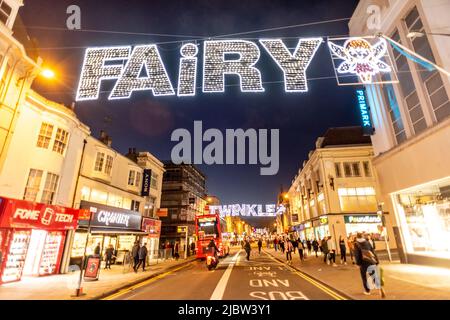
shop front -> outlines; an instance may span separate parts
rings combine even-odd
[[[148,245],[150,259],[153,259],[154,256],[158,257],[159,247],[159,242],[161,231],[161,224],[162,224],[161,220],[144,217],[142,219],[142,231],[146,233],[146,235],[144,240]]]
[[[313,221],[314,231],[315,237],[317,240],[322,239],[325,237],[330,236],[330,233],[328,223],[328,217],[326,216],[322,216],[318,219]]]
[[[89,215],[79,219],[78,227],[75,233],[71,250],[70,261],[70,265],[81,265],[83,254],[86,248],[86,256],[95,255],[98,247],[102,257],[109,246],[113,246],[116,258],[113,262],[121,264],[126,262],[127,255],[131,250],[135,242],[139,240],[142,244],[146,241],[140,241],[148,234],[142,230],[142,215],[138,212],[85,201],[81,201],[80,207],[91,213],[89,222]],[[90,225],[90,234],[88,235],[89,223]]]
[[[307,240],[311,240],[315,239],[314,233],[314,229],[312,225],[312,222],[307,222],[305,223],[304,224],[304,231],[306,239]]]
[[[344,220],[345,226],[346,236],[355,235],[358,233],[367,233],[371,235],[373,240],[380,241],[384,241],[384,235],[381,216],[374,214],[356,214],[354,215],[344,215]]]
[[[435,183],[431,183],[412,188],[396,194],[392,195],[392,200],[394,204],[404,244],[404,249],[408,257],[408,262],[413,263],[437,264],[450,267],[450,177]]]
[[[5,198],[0,198],[0,283],[19,281],[24,276],[44,276],[59,273],[62,255],[67,231],[76,229],[78,220],[79,210],[68,208]]]

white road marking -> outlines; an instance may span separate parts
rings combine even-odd
[[[231,262],[228,266],[225,272],[222,276],[215,289],[210,299],[211,300],[222,300],[227,284],[231,275],[232,270],[236,262],[239,258],[239,255],[242,250],[239,250],[234,257],[233,257]]]

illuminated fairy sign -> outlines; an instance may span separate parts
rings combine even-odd
[[[134,91],[151,91],[154,96],[195,96],[197,89],[198,56],[199,48],[195,43],[186,43],[180,49],[178,80],[175,88],[167,72],[156,44],[140,45],[136,46],[94,47],[86,50],[76,97],[77,101],[98,100],[102,81],[114,80],[115,84],[109,95],[110,100],[130,98]],[[324,39],[320,38],[299,38],[293,53],[281,39],[259,39],[259,45],[255,42],[237,39],[233,40],[212,40],[203,42],[203,70],[201,87],[203,93],[219,93],[225,91],[225,79],[227,75],[239,75],[241,92],[264,92],[261,72],[256,66],[261,54],[260,46],[267,52],[283,74],[285,92],[308,92],[308,86],[306,73],[311,61]],[[388,72],[392,69],[381,60],[386,53],[386,42],[382,40],[373,46],[366,40],[352,38],[342,47],[329,41],[329,46],[334,55],[345,60],[338,68],[338,72],[349,72],[358,75],[363,83],[370,83],[373,76],[380,72]]]

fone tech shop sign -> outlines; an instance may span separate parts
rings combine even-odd
[[[109,96],[109,100],[129,99],[135,91],[149,91],[155,96],[176,96],[180,97],[195,96],[200,87],[204,94],[225,92],[227,75],[239,76],[240,91],[244,93],[262,93],[266,91],[261,77],[264,71],[257,66],[263,51],[271,59],[273,68],[283,75],[284,88],[286,93],[303,93],[308,91],[307,70],[317,51],[324,41],[320,36],[314,38],[300,38],[288,44],[278,38],[251,41],[239,39],[221,40],[208,40],[199,45],[195,43],[186,43],[179,50],[178,75],[169,75],[157,44],[146,44],[134,46],[93,47],[86,49],[76,96],[76,101],[97,100],[100,94],[102,82],[112,80],[114,84]],[[338,85],[349,85],[377,83],[386,83],[378,76],[384,73],[393,73],[392,63],[387,51],[387,43],[385,39],[376,37],[365,37],[361,38],[336,38],[327,40],[331,58],[336,74]],[[397,82],[395,75],[391,74],[389,82]],[[197,78],[201,73],[201,84],[197,84]]]
[[[81,201],[80,207],[83,209],[89,209],[92,215],[91,220],[91,226],[97,228],[110,229],[141,230],[141,226],[142,218],[139,212],[98,204],[85,201]],[[79,223],[80,226],[88,226],[89,222],[88,220],[80,220]]]

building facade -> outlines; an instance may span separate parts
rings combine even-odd
[[[380,197],[377,181],[377,176],[372,165],[373,151],[370,138],[364,135],[361,127],[329,128],[324,135],[316,140],[316,150],[309,152],[309,159],[304,162],[298,174],[294,179],[288,193],[290,219],[293,226],[292,229],[297,232],[301,239],[318,240],[330,235],[339,249],[338,241],[340,236],[345,237],[358,232],[366,232],[372,234],[376,242],[376,247],[381,250],[385,249],[385,239],[386,233],[383,229],[383,217],[377,214]],[[385,218],[388,235],[392,227],[389,218]],[[391,238],[391,247],[395,245],[395,241]],[[389,212],[384,215],[389,216]]]
[[[397,84],[373,85],[366,86],[375,130],[372,140],[375,157],[372,161],[379,178],[382,200],[385,210],[395,213],[395,234],[404,262],[450,265],[450,116],[450,79],[436,70],[428,71],[421,66],[392,49],[390,52],[399,81]],[[447,70],[450,70],[450,38],[432,34],[439,33],[449,33],[448,14],[450,10],[450,2],[445,0],[402,0],[378,1],[362,0],[359,4],[349,24],[351,36],[372,35],[376,32],[381,32]],[[367,7],[374,4],[381,8],[381,24],[378,30],[367,30]]]
[[[163,177],[162,194],[160,217],[162,221],[162,226],[161,241],[180,241],[182,249],[185,243],[185,234],[178,233],[178,226],[188,226],[188,244],[195,240],[195,216],[204,214],[207,202],[206,191],[206,176],[193,165],[184,164],[176,165],[168,161],[164,165],[165,172]]]

